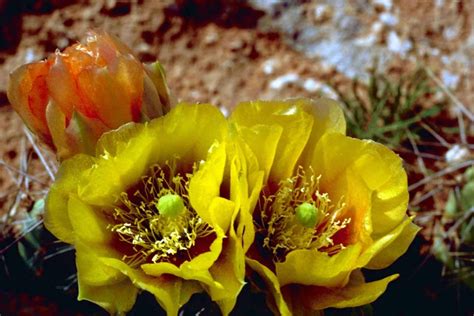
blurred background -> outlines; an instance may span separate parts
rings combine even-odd
[[[25,132],[22,123],[8,104],[6,93],[9,72],[21,64],[42,59],[57,49],[62,49],[83,39],[88,29],[100,29],[114,34],[129,46],[143,62],[160,61],[165,68],[170,88],[179,100],[214,104],[227,114],[236,103],[247,100],[326,96],[337,99],[343,104],[348,122],[348,133],[359,138],[370,138],[388,145],[405,159],[409,179],[411,199],[409,210],[423,230],[406,255],[387,271],[369,273],[368,278],[398,272],[402,275],[377,302],[364,308],[327,312],[336,315],[417,315],[424,313],[434,315],[473,315],[474,261],[473,249],[474,235],[474,66],[474,1],[422,0],[335,0],[331,1],[229,0],[124,1],[116,0],[84,1],[62,0],[0,0],[0,167],[0,315],[103,315],[94,305],[75,301],[74,251],[56,242],[42,227],[42,200],[57,168],[54,157]],[[266,313],[261,295],[246,289],[235,315]],[[218,312],[206,297],[195,297],[182,314],[214,315]],[[152,305],[150,297],[142,296],[132,314],[146,315],[161,312],[153,309],[143,312],[143,307]]]

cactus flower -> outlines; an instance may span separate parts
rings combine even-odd
[[[226,315],[231,311],[244,284],[245,260],[241,242],[236,233],[244,228],[234,221],[243,204],[248,205],[248,200],[243,193],[248,186],[244,159],[236,143],[228,139],[227,121],[217,108],[203,104],[197,105],[179,104],[167,114],[144,124],[130,123],[101,136],[97,144],[97,152],[93,155],[79,154],[63,161],[46,200],[45,225],[60,240],[75,245],[79,298],[97,303],[111,313],[122,313],[132,309],[138,290],[151,292],[169,315],[177,315],[180,307],[196,292],[206,291]],[[253,196],[258,196],[259,187],[253,191]]]
[[[109,34],[90,32],[84,44],[75,44],[67,48],[62,52],[57,51],[45,60],[23,65],[11,73],[8,91],[8,97],[13,107],[31,130],[45,143],[56,151],[61,160],[80,152],[93,153],[96,142],[105,131],[117,128],[128,122],[142,122],[162,115],[169,110],[171,104],[170,95],[163,70],[158,62],[148,65],[143,65],[124,44]]]
[[[382,145],[369,140],[354,139],[345,135],[345,120],[341,109],[336,102],[328,99],[311,100],[297,99],[285,101],[258,101],[239,104],[229,119],[258,159],[258,166],[265,171],[264,185],[258,202],[251,213],[253,221],[246,220],[247,230],[255,231],[255,237],[251,239],[243,238],[247,265],[261,276],[268,286],[275,312],[282,315],[305,315],[313,311],[333,307],[339,308],[358,306],[372,302],[385,291],[388,283],[396,278],[396,274],[371,282],[365,282],[361,269],[379,269],[387,267],[405,252],[418,230],[406,213],[408,200],[407,177],[400,158],[390,150]]]

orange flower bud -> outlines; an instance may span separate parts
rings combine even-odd
[[[144,122],[162,115],[168,111],[171,105],[170,93],[166,84],[164,72],[159,63],[144,65],[135,57],[129,48],[109,34],[90,32],[85,44],[75,44],[67,48],[62,52],[57,51],[46,60],[24,65],[12,72],[8,89],[8,97],[13,107],[32,131],[45,143],[55,150],[61,160],[80,152],[93,153],[96,142],[103,133],[129,122]]]

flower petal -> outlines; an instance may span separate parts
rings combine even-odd
[[[9,86],[7,90],[8,98],[14,110],[18,113],[25,123],[33,132],[39,136],[41,140],[50,145],[52,145],[46,121],[45,110],[48,103],[48,90],[46,84],[46,78],[49,66],[47,61],[23,65],[10,74]]]
[[[384,267],[390,264],[406,251],[406,250],[418,231],[418,227],[412,223],[412,218],[406,217],[403,222],[390,232],[379,236],[367,249],[366,248],[358,259],[357,267],[366,267],[371,260],[374,260],[369,266],[376,268]],[[387,257],[381,258],[382,251]]]
[[[221,141],[227,134],[227,123],[221,112],[214,106],[207,104],[194,104],[180,103],[175,107],[165,116],[159,119],[156,119],[149,123],[151,133],[155,135],[157,144],[153,146],[160,150],[161,154],[156,155],[157,161],[162,162],[178,156],[183,163],[190,163],[199,162],[208,156],[209,150],[216,140]]]
[[[291,291],[291,295],[295,300],[309,309],[316,310],[321,310],[332,307],[335,308],[344,308],[360,306],[371,303],[377,299],[380,295],[384,293],[388,284],[399,276],[395,274],[373,282],[366,283],[362,280],[354,280],[353,276],[351,276],[351,280],[348,285],[342,288],[331,288],[311,286],[304,286],[288,289],[284,294]]]
[[[232,220],[232,216],[235,212],[236,206],[234,202],[224,198],[220,197],[215,197],[212,201],[209,206],[209,212],[211,216],[211,221],[209,222],[221,227],[222,231],[227,232]]]
[[[78,285],[79,289],[78,300],[86,300],[94,303],[100,306],[106,310],[112,315],[128,312],[134,305],[138,291],[131,281],[127,279],[115,284],[102,286],[92,286],[82,281],[81,278],[78,278]]]
[[[215,230],[217,236],[211,245],[209,251],[202,253],[188,261],[183,262],[178,268],[174,263],[164,262],[142,264],[140,268],[148,275],[157,277],[168,274],[188,280],[197,280],[210,287],[214,287],[218,289],[222,289],[222,285],[218,282],[215,281],[209,271],[210,267],[215,263],[221,253],[224,234],[222,230],[218,226]]]
[[[303,106],[304,101],[300,100],[289,100],[287,101],[254,101],[238,104],[231,116],[231,121],[239,125],[251,128],[256,125],[260,125],[279,126],[283,128],[276,152],[275,159],[270,173],[270,177],[274,182],[290,177],[297,161],[305,146],[309,138],[313,124],[313,119],[311,115],[306,112]]]
[[[315,100],[309,99],[301,99],[301,103],[305,110],[312,115],[314,121],[310,137],[303,153],[300,158],[300,162],[302,165],[306,165],[310,162],[311,156],[317,144],[322,136],[327,133],[337,133],[345,135],[346,129],[346,124],[343,111],[339,103],[331,99],[325,98],[320,98]]]
[[[410,220],[410,221],[407,225],[403,225],[403,229],[399,235],[386,247],[373,257],[369,263],[364,267],[371,269],[381,269],[385,268],[389,266],[403,254],[406,252],[411,243],[414,239],[421,228],[417,226]]]
[[[91,167],[94,163],[94,158],[86,155],[77,155],[72,158],[63,162],[56,176],[56,181],[51,187],[48,195],[46,199],[46,211],[44,217],[44,222],[46,227],[50,231],[59,239],[70,244],[74,242],[74,232],[67,212],[68,206],[69,194],[77,192],[77,187],[84,171]]]
[[[281,316],[291,316],[292,314],[285,300],[281,291],[280,286],[278,279],[274,273],[264,265],[257,261],[246,257],[246,262],[249,267],[263,278],[274,300],[274,302],[278,311]]]
[[[202,291],[202,289],[198,282],[183,280],[170,275],[163,275],[159,277],[154,277],[146,274],[142,271],[137,269],[133,269],[129,266],[120,260],[107,258],[103,258],[102,261],[106,264],[119,270],[130,278],[134,285],[153,294],[159,303],[166,311],[168,315],[177,315],[180,307],[190,299],[191,295]]]
[[[82,283],[91,286],[103,286],[116,284],[126,279],[126,276],[117,269],[104,264],[101,260],[101,256],[97,254],[97,252],[86,244],[78,240],[75,245],[76,253],[76,265],[78,273],[78,279],[80,279]]]
[[[232,310],[237,300],[238,295],[245,284],[244,280],[245,272],[245,263],[243,250],[241,245],[235,235],[235,233],[231,233],[228,239],[225,240],[221,254],[219,258],[210,269],[211,274],[216,281],[225,286],[221,288],[213,287],[208,290],[212,300],[216,302],[220,307],[223,315],[228,315]]]
[[[70,222],[74,231],[75,238],[89,245],[103,245],[109,242],[112,238],[111,233],[107,228],[108,224],[107,220],[102,215],[97,212],[89,205],[83,202],[74,195],[71,194],[68,202],[68,211]]]
[[[264,181],[266,182],[272,168],[276,154],[277,147],[280,140],[283,129],[281,126],[275,125],[263,125],[264,124],[249,127],[237,125],[238,131],[246,146],[248,146],[252,153],[257,159],[259,168],[265,172],[265,177]]]
[[[215,217],[212,213],[215,209],[211,210],[210,207],[212,203],[219,203],[219,200],[213,201],[220,195],[220,187],[222,182],[226,160],[226,152],[224,143],[220,144],[216,143],[211,148],[205,162],[199,166],[199,170],[195,172],[189,183],[189,199],[191,204],[198,214],[206,223],[214,224]],[[227,215],[229,219],[233,212],[233,208]]]
[[[312,165],[317,174],[322,174],[321,187],[330,192],[332,187],[339,190],[338,196],[350,194],[354,190],[363,186],[367,188],[366,192],[371,196],[371,203],[370,219],[364,218],[366,224],[370,222],[370,228],[366,226],[366,232],[377,235],[390,232],[402,221],[405,215],[408,201],[407,178],[400,158],[387,148],[380,144],[371,141],[355,139],[338,134],[325,134],[318,144],[313,156]],[[346,188],[347,193],[341,192],[342,185],[338,185],[340,179],[344,177],[351,173],[353,178],[360,178],[364,183],[356,186],[351,185]]]
[[[280,285],[283,286],[292,283],[307,285],[313,285],[331,287],[337,287],[344,286],[347,282],[351,271],[354,269],[355,263],[360,254],[362,248],[360,244],[355,244],[343,249],[335,255],[331,256],[324,252],[316,251],[312,249],[301,249],[292,251],[288,253],[284,262],[278,262],[275,264],[276,268],[276,272]]]
[[[53,57],[54,61],[50,68],[47,78],[48,90],[51,97],[58,106],[63,114],[69,121],[75,108],[82,110],[83,113],[87,113],[83,109],[84,105],[84,101],[80,98],[75,81],[69,69],[67,60],[68,58],[75,59],[78,54],[85,58],[81,60],[81,67],[84,67],[88,64],[93,63],[92,58],[84,52],[78,51],[74,51],[74,58],[57,52]],[[84,63],[84,59],[88,59],[88,63]]]
[[[104,206],[109,206],[114,204],[118,199],[120,193],[139,180],[141,176],[147,173],[153,149],[153,143],[156,141],[145,128],[131,123],[121,127],[114,136],[106,137],[106,140],[102,141],[100,146],[103,148],[113,142],[110,138],[117,140],[122,139],[128,139],[125,141],[116,141],[110,152],[106,151],[96,159],[96,163],[94,168],[89,169],[87,178],[79,185],[79,197],[84,201],[93,205]],[[127,138],[131,133],[135,137]]]
[[[48,127],[51,135],[52,141],[56,149],[57,155],[59,157],[68,157],[72,156],[72,153],[78,153],[77,145],[70,143],[64,131],[66,127],[66,118],[64,114],[56,103],[55,101],[51,100],[46,108],[46,118]]]

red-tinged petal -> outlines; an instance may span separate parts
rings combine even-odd
[[[92,155],[94,154],[97,141],[103,133],[105,133],[108,129],[102,122],[97,119],[93,118],[87,118],[80,113],[76,111],[74,111],[68,126],[65,132],[66,136],[69,141],[71,148],[71,154],[82,153],[86,153]]]
[[[384,293],[389,283],[398,277],[397,273],[380,280],[366,283],[359,271],[354,271],[347,286],[340,288],[329,288],[325,287],[290,285],[282,290],[287,301],[291,301],[292,307],[297,308],[302,311],[321,310],[328,308],[344,308],[361,306],[375,301],[378,297]]]
[[[11,75],[8,90],[8,97],[12,106],[22,118],[27,126],[37,134],[41,139],[49,145],[52,145],[46,121],[46,116],[45,112],[48,101],[48,93],[46,85],[46,77],[49,66],[48,62],[39,62],[37,63],[29,64],[22,66],[14,71]]]
[[[123,57],[118,60],[117,72],[113,74],[117,87],[121,89],[129,103],[128,102],[128,107],[133,120],[136,122],[140,121],[144,84],[144,70],[141,64],[137,60]]]
[[[57,53],[54,63],[51,68],[47,77],[47,83],[49,92],[51,97],[61,109],[68,121],[72,117],[72,113],[76,107],[80,107],[82,103],[77,92],[76,84],[67,64],[65,62],[63,55]]]
[[[104,68],[94,69],[88,68],[83,70],[78,74],[77,83],[81,94],[87,102],[87,106],[80,112],[89,117],[95,117],[101,120],[110,128],[117,128],[125,122],[130,122],[132,119],[129,109],[127,100],[124,100],[123,92],[118,92],[123,88],[115,86],[114,79],[108,71]]]

